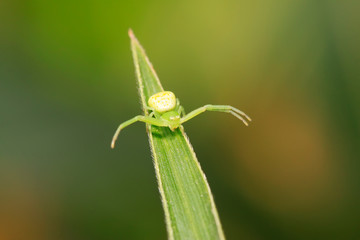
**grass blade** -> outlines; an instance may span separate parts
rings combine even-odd
[[[202,240],[225,239],[212,195],[209,186],[191,145],[183,129],[178,127],[174,132],[166,127],[158,127],[147,124],[147,130],[160,192],[165,215],[167,230],[169,239],[189,239],[193,240],[197,239]],[[139,89],[144,114],[148,115],[146,108],[149,97],[154,94],[164,90],[155,72],[142,47],[130,29],[129,33]]]

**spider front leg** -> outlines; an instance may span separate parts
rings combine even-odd
[[[247,127],[248,125],[248,124],[244,117],[249,121],[251,121],[250,117],[249,117],[243,112],[238,109],[228,105],[206,105],[204,106],[194,110],[181,119],[181,124],[189,120],[206,111],[211,111],[224,112],[229,113],[241,120]]]
[[[115,141],[116,141],[121,130],[126,127],[138,121],[144,122],[150,124],[157,126],[167,126],[165,122],[159,119],[154,118],[150,116],[145,116],[139,115],[135,117],[120,124],[115,133],[112,140],[111,144],[111,148],[114,148],[115,146]]]

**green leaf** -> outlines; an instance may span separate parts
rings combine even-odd
[[[147,124],[147,130],[160,193],[164,210],[167,229],[169,239],[207,240],[218,239],[225,239],[216,208],[210,189],[205,176],[196,157],[195,153],[183,129],[178,127],[174,132],[166,127],[158,127]],[[156,93],[164,90],[152,65],[146,55],[144,50],[130,29],[129,33],[136,72],[138,85],[144,114],[148,115],[146,108],[149,97]]]

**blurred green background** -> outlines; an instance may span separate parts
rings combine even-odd
[[[233,105],[247,113],[254,119],[248,128],[229,115],[213,113],[204,114],[184,125],[212,189],[227,239],[360,239],[360,119],[360,1],[283,0],[265,1],[210,0],[154,1],[88,1],[2,0],[0,6],[0,240],[54,240],[166,239],[165,223],[144,125],[137,124],[123,131],[114,150],[110,150],[110,140],[118,124],[141,113],[127,31],[131,27],[145,48],[165,88],[176,92],[187,112],[208,103]]]

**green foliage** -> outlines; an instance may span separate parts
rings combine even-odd
[[[211,192],[205,176],[202,170],[191,145],[183,129],[179,127],[173,131],[166,127],[158,127],[147,124],[146,128],[147,130],[155,168],[164,211],[169,239],[205,239],[209,240],[214,239],[225,239]],[[138,83],[139,91],[145,116],[149,114],[146,108],[149,97],[156,93],[164,90],[150,62],[147,57],[143,48],[130,29],[129,33]]]

